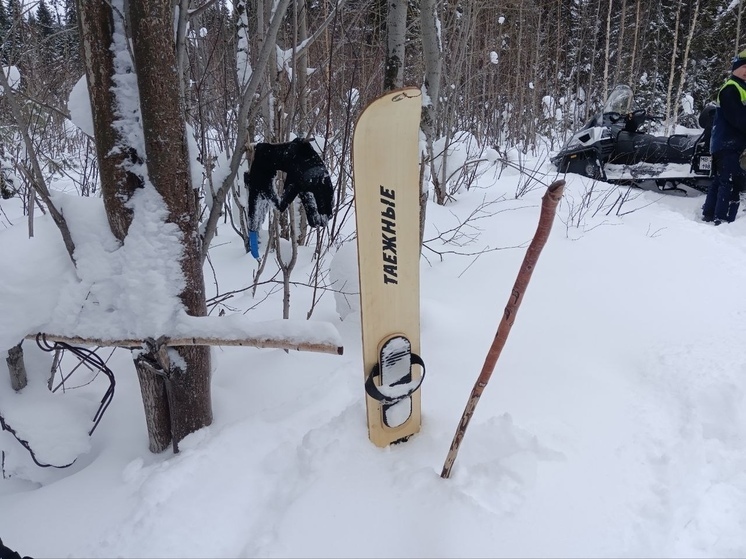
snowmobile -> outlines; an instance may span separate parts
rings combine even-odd
[[[633,93],[630,87],[621,84],[611,92],[601,112],[593,116],[583,128],[574,134],[560,151],[550,159],[561,173],[575,173],[611,183],[630,185],[645,189],[687,195],[695,191],[706,192],[713,179],[711,175],[712,159],[709,148],[715,104],[708,104],[699,115],[699,125],[703,130],[696,134],[676,134],[669,136],[657,136],[644,132],[646,122],[652,121],[659,122],[662,118],[651,115],[644,109],[633,110]]]

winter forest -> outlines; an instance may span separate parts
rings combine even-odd
[[[714,99],[736,53],[746,48],[743,0],[0,0],[0,357],[0,537],[5,544],[33,556],[742,556],[746,551],[746,481],[740,433],[746,390],[727,360],[685,389],[670,370],[696,372],[698,332],[692,327],[673,337],[679,323],[708,324],[708,308],[687,298],[711,283],[717,254],[742,259],[737,243],[706,245],[692,225],[699,203],[570,177],[553,234],[570,243],[555,248],[571,278],[555,273],[566,324],[527,303],[526,315],[553,361],[543,355],[527,332],[515,332],[526,370],[526,380],[508,380],[498,403],[479,421],[451,487],[432,475],[445,451],[533,228],[540,194],[558,176],[548,158],[601,107],[617,83],[631,86],[637,106],[661,116],[664,130],[697,129],[699,110]],[[366,439],[361,374],[352,145],[355,123],[366,106],[384,92],[408,86],[421,87],[419,240],[422,251],[422,332],[434,377],[421,436],[381,452]],[[281,143],[308,138],[329,171],[334,189],[332,215],[325,227],[313,227],[298,200],[286,212],[272,211],[260,234],[260,260],[250,255],[249,196],[245,182],[257,142]],[[99,344],[96,357],[62,348],[45,354],[30,337],[41,325],[82,340],[126,340],[131,331],[214,340],[209,345],[146,346]],[[690,275],[690,288],[672,288],[670,300],[650,294],[624,299],[642,265],[667,286],[674,269]],[[117,398],[99,401],[108,381],[88,366],[99,357],[116,370]],[[361,510],[379,513],[392,538],[368,541]],[[453,524],[435,539],[415,519],[434,525],[443,509],[454,510]],[[14,519],[42,510],[46,539]],[[637,339],[636,304],[651,310],[644,329],[661,338]],[[631,357],[595,335],[603,330],[640,353]],[[582,353],[589,368],[610,374],[603,382],[571,363]],[[266,345],[236,348],[238,330]],[[70,520],[60,501],[77,503],[81,521]],[[465,374],[438,385],[438,367]],[[531,381],[548,388],[544,396],[526,397]],[[611,253],[630,266],[595,265]],[[691,435],[697,415],[718,417]],[[566,395],[569,408],[555,409],[550,393]],[[648,241],[682,258],[671,265]],[[113,504],[98,514],[97,491]],[[193,498],[203,503],[209,519],[193,510]],[[666,229],[692,241],[672,244]],[[605,429],[621,431],[617,448]],[[537,293],[556,289],[540,278]],[[370,476],[353,481],[344,468]],[[704,257],[688,262],[689,249]]]

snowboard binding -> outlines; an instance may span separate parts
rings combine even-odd
[[[381,404],[383,424],[387,427],[394,428],[401,426],[409,419],[412,413],[411,395],[419,389],[425,376],[425,365],[420,356],[412,353],[410,340],[402,335],[394,335],[385,341],[381,346],[379,353],[379,360],[367,378],[365,384],[366,393]],[[421,374],[418,379],[414,379],[412,373],[412,365],[417,365],[421,367]]]

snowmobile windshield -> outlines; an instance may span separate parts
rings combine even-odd
[[[604,113],[614,112],[622,114],[629,113],[632,109],[634,97],[632,89],[628,86],[624,85],[617,85],[609,95],[603,109]]]

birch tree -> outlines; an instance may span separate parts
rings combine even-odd
[[[675,24],[674,29],[673,46],[670,64],[668,85],[666,94],[665,113],[666,128],[665,133],[668,134],[668,129],[671,124],[671,98],[674,79],[676,71],[676,59],[678,55],[679,24],[681,12],[681,0],[677,4]]]
[[[437,0],[422,0],[420,8],[421,12],[421,24],[422,48],[425,71],[424,81],[422,89],[424,98],[422,112],[421,125],[426,141],[426,160],[429,164],[430,170],[430,176],[433,181],[438,203],[443,204],[446,198],[445,185],[440,181],[434,166],[434,159],[433,144],[436,134],[436,117],[438,113],[441,81],[443,48],[440,33],[440,25],[437,9]],[[426,216],[426,208],[428,196],[427,187],[423,180],[420,202],[420,240],[424,239],[424,228]]]
[[[386,58],[384,72],[384,82],[383,87],[385,91],[403,87],[406,31],[407,21],[406,22],[408,0],[387,0],[388,10],[386,16]]]
[[[604,63],[603,80],[603,94],[602,98],[606,99],[608,95],[609,77],[609,68],[611,55],[610,51],[611,41],[611,26],[613,10],[613,0],[609,0],[606,18],[605,49]]]
[[[679,104],[683,93],[684,84],[687,77],[687,70],[690,50],[694,33],[696,28],[700,5],[699,0],[695,0],[694,7],[691,13],[690,28],[686,40],[684,53],[680,72],[679,73],[679,81],[676,93],[674,97],[674,102],[672,114],[672,127],[674,126],[678,117]]]

